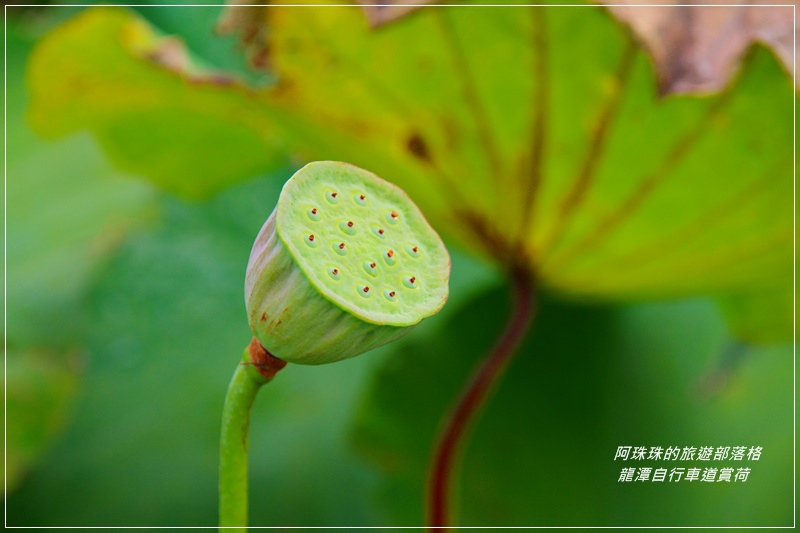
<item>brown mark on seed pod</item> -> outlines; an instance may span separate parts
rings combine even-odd
[[[262,313],[261,319],[259,319],[263,322],[266,322],[267,318],[266,312]]]
[[[251,362],[258,370],[261,375],[267,379],[273,379],[279,370],[285,367],[287,362],[280,359],[274,356],[267,351],[254,336],[248,348],[249,358]]]

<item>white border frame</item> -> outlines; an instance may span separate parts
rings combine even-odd
[[[796,233],[797,221],[796,215],[797,173],[796,145],[797,141],[797,62],[796,58],[797,42],[796,24],[793,33],[793,83],[795,90],[793,101],[793,294],[793,397],[794,404],[793,437],[793,509],[794,521],[792,526],[682,526],[678,527],[664,526],[496,526],[491,529],[527,529],[536,528],[559,529],[640,529],[688,529],[795,528],[797,517],[796,499],[797,487],[797,411],[796,381],[797,375],[797,304],[796,300],[797,286],[797,237]],[[41,8],[84,7],[227,7],[227,4],[99,4],[4,4],[4,191],[3,205],[4,237],[3,247],[4,331],[7,331],[7,111],[7,19],[7,8],[12,7],[37,7]],[[467,4],[453,4],[436,3],[432,4],[399,4],[395,7],[619,7],[740,7],[747,4]],[[4,412],[4,480],[4,495],[7,493],[7,389],[5,385],[7,366],[7,333],[3,338],[4,354],[3,358],[4,380],[3,408]],[[280,529],[430,529],[426,526],[408,526],[398,527],[388,526],[318,527],[284,526]],[[366,4],[345,3],[341,4],[269,4],[270,7],[391,7],[385,4]],[[92,526],[88,527],[72,526],[48,526],[47,529],[142,529],[156,526]],[[746,7],[793,7],[793,20],[796,20],[797,4],[753,4]],[[192,527],[188,526],[171,526],[158,529],[219,529],[215,526]],[[7,524],[7,498],[4,497],[4,528],[10,528]],[[240,4],[236,7],[262,7],[262,4]],[[481,526],[460,526],[459,529],[489,528]],[[20,529],[40,529],[32,526],[11,526]],[[263,526],[248,526],[252,528],[270,528]]]

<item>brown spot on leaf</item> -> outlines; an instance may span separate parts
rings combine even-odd
[[[419,159],[427,163],[432,161],[430,153],[426,141],[417,133],[413,133],[406,142],[406,146],[410,153]]]
[[[267,320],[267,315],[265,311],[263,314],[262,312],[261,320],[262,322],[266,322]]]

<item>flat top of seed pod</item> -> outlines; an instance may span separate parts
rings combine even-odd
[[[325,161],[311,163],[299,170],[284,186],[278,203],[276,232],[310,282],[327,299],[366,322],[383,325],[410,326],[438,312],[447,300],[450,260],[447,250],[438,235],[427,222],[419,209],[402,190],[371,173],[347,163]]]

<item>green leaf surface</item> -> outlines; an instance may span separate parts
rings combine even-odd
[[[477,526],[675,526],[790,525],[792,521],[793,416],[791,347],[750,348],[734,345],[714,305],[701,300],[622,306],[569,306],[544,296],[534,328],[475,427],[456,483],[460,525]],[[491,344],[490,332],[500,332],[508,299],[495,290],[482,295],[448,319],[437,335],[424,342],[399,342],[373,380],[354,425],[353,438],[360,451],[384,472],[377,494],[393,524],[421,525],[425,476],[438,423],[477,360]],[[695,461],[613,461],[617,446],[763,446],[762,458],[749,464]],[[746,484],[618,482],[621,467],[752,467]]]
[[[54,29],[36,50],[28,74],[33,104],[30,117],[37,130],[51,137],[86,129],[92,131],[120,167],[145,176],[164,189],[189,197],[203,197],[257,173],[284,164],[286,160],[275,150],[280,144],[264,115],[268,106],[262,99],[234,78],[200,67],[191,58],[180,41],[159,36],[153,28],[131,12],[120,8],[94,8]]]
[[[792,319],[795,308],[796,295],[791,289],[791,284],[787,282],[782,285],[754,292],[728,295],[718,300],[719,306],[729,325],[735,333],[737,338],[745,342],[759,344],[781,343],[794,339],[795,324]]]
[[[80,359],[77,354],[56,353],[42,349],[19,350],[12,346],[5,355],[5,371],[4,378],[6,455],[5,468],[6,492],[11,494],[20,484],[27,473],[53,445],[54,440],[61,434],[67,423],[78,386],[78,376],[80,369]]]
[[[182,66],[180,74],[153,63],[152,52],[165,44],[126,10],[92,9],[45,38],[30,71],[36,104],[33,115],[40,129],[54,133],[79,127],[91,128],[113,155],[172,191],[195,195],[222,187],[274,160],[274,146],[286,147],[303,158],[345,160],[375,172],[406,189],[438,229],[458,243],[504,266],[521,263],[533,270],[544,285],[572,295],[613,300],[752,292],[780,283],[780,292],[790,285],[784,269],[791,260],[792,112],[795,96],[792,84],[770,52],[758,47],[750,50],[738,79],[720,95],[658,97],[657,79],[647,54],[636,46],[625,29],[600,7],[428,7],[379,30],[369,29],[357,6],[281,7],[265,10],[270,65],[277,81],[273,87],[253,92],[236,83],[220,86]]]
[[[8,316],[8,335],[17,342],[49,345],[75,341],[79,329],[85,326],[78,306],[99,266],[106,257],[132,229],[153,220],[151,189],[138,182],[121,175],[108,164],[93,141],[84,135],[63,140],[25,158],[10,157],[7,188],[8,198],[8,279],[7,302],[10,312]]]

